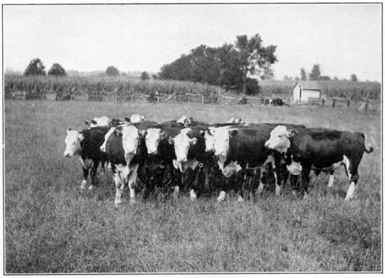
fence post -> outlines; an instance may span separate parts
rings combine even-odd
[[[202,104],[204,104],[204,95],[202,95]]]
[[[335,107],[336,99],[333,99],[333,102],[332,107],[334,108]]]

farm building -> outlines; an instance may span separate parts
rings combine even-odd
[[[292,101],[294,103],[304,103],[309,102],[309,98],[321,98],[322,94],[322,91],[318,83],[319,82],[313,81],[298,81],[293,88],[293,92]]]

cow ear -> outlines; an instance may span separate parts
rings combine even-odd
[[[287,138],[288,136],[289,138],[294,136],[294,135],[298,133],[298,131],[293,129],[291,130],[289,130],[287,134]]]
[[[199,132],[200,136],[204,136],[205,132],[205,130],[200,130]]]
[[[169,136],[168,141],[170,145],[174,144],[174,138],[170,137]]]
[[[96,125],[98,123],[94,120],[91,120],[91,123]]]
[[[236,130],[230,130],[229,133],[231,137],[236,136],[238,134],[238,130],[234,129]]]
[[[125,117],[125,121],[127,122],[131,122],[130,118],[129,117]]]
[[[122,131],[119,129],[115,129],[114,132],[115,136],[120,137],[122,136]]]
[[[89,126],[91,122],[88,120],[86,120],[85,123],[88,127]]]
[[[69,134],[69,133],[72,129],[73,128],[68,128],[67,130],[67,134]]]
[[[195,145],[197,143],[198,139],[195,137],[193,138],[191,138],[190,141],[190,145]]]

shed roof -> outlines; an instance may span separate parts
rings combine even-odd
[[[314,90],[318,90],[321,91],[321,89],[318,82],[316,81],[299,81],[295,84],[294,89],[298,84],[301,85],[302,89]]]

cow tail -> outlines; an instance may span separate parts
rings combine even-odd
[[[366,137],[364,133],[359,133],[363,136],[364,140],[364,149],[366,153],[370,153],[373,152],[374,148],[371,146],[370,145],[367,149],[366,144]]]

